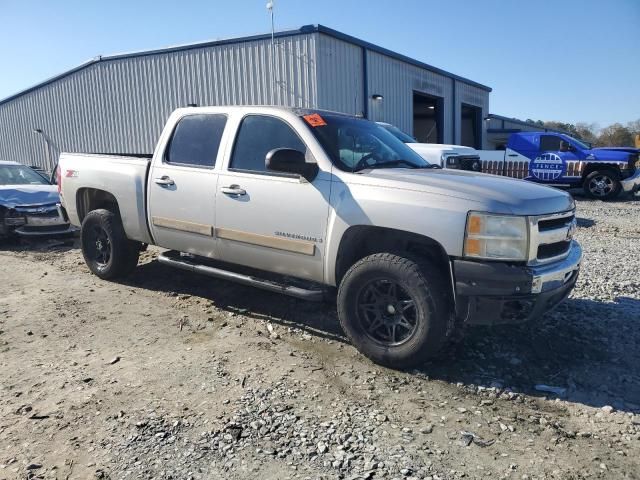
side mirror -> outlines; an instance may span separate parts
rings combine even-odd
[[[268,152],[265,159],[265,165],[267,170],[296,174],[301,176],[310,182],[317,176],[319,169],[316,163],[306,163],[305,154],[297,150],[285,148],[280,148],[274,149]]]

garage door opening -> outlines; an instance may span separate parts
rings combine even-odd
[[[423,94],[414,91],[413,98],[413,135],[420,143],[443,143],[443,98]]]
[[[463,104],[462,107],[461,138],[461,143],[462,145],[478,149],[482,149],[482,135],[481,131],[482,119],[482,109],[478,107]]]

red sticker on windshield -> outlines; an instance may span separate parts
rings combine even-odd
[[[303,116],[304,119],[310,126],[314,127],[325,126],[327,125],[323,118],[318,114],[316,112],[315,114],[311,114]]]

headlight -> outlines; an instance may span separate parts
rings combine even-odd
[[[8,209],[4,216],[4,221],[5,225],[10,226],[18,226],[25,225],[26,221],[25,217],[14,209]]]
[[[464,257],[494,260],[525,261],[528,257],[528,225],[526,217],[505,215],[497,215],[486,213],[470,212],[467,219],[464,247]]]

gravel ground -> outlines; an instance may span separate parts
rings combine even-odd
[[[49,242],[4,246],[0,259],[0,478],[205,479],[318,479],[424,479],[493,478],[526,479],[640,478],[640,247],[640,199],[607,203],[578,199],[579,238],[586,254],[582,274],[570,299],[535,324],[473,329],[454,355],[411,372],[395,372],[370,363],[343,339],[334,309],[169,269],[153,261],[157,249],[147,252],[135,273],[123,284],[104,282],[89,274],[75,242]]]

